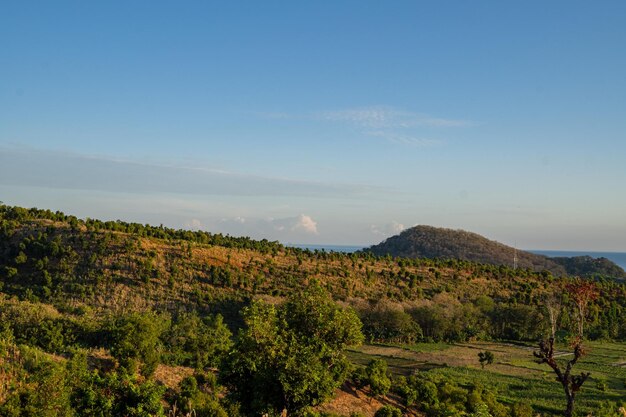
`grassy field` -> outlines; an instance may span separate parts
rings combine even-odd
[[[506,403],[513,403],[522,400],[532,405],[536,412],[551,414],[558,414],[564,407],[564,395],[561,385],[556,381],[551,369],[546,365],[536,363],[532,355],[533,345],[480,342],[473,343],[443,344],[420,344],[403,346],[385,345],[364,345],[358,349],[349,352],[350,359],[356,364],[367,364],[372,358],[382,358],[386,360],[392,373],[399,375],[408,375],[416,371],[440,374],[449,377],[462,384],[478,383],[496,390],[500,400]],[[587,354],[574,368],[577,374],[582,371],[591,372],[591,377],[584,385],[577,399],[577,407],[579,414],[584,415],[597,411],[603,402],[608,400],[626,405],[626,344],[597,342],[588,342],[587,347]],[[495,362],[482,369],[478,361],[478,352],[487,350],[494,352]],[[562,346],[558,356],[565,361],[569,356],[567,346]]]

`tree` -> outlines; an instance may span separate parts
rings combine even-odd
[[[557,379],[563,387],[566,397],[567,402],[564,417],[572,417],[574,409],[575,399],[576,395],[590,375],[590,372],[582,372],[578,375],[572,375],[572,368],[585,353],[583,345],[583,337],[584,323],[588,304],[597,298],[598,292],[596,285],[592,282],[578,280],[566,286],[567,295],[574,301],[576,312],[577,333],[572,342],[574,357],[564,364],[560,364],[555,358],[555,326],[556,320],[555,313],[549,310],[550,316],[552,322],[551,331],[552,332],[549,338],[540,342],[538,351],[533,352],[539,363],[545,363],[550,366],[557,376]]]
[[[422,338],[422,331],[419,325],[399,306],[395,306],[387,301],[379,301],[372,305],[370,305],[361,312],[361,319],[363,323],[363,330],[369,340],[380,341],[388,341],[404,343],[413,343]]]
[[[369,363],[366,369],[366,373],[372,396],[383,396],[387,394],[391,386],[391,380],[387,373],[387,364],[385,360],[381,359],[375,359]]]
[[[244,414],[249,415],[263,413],[284,413],[299,415],[308,407],[319,404],[331,396],[346,378],[349,364],[343,352],[347,346],[360,344],[363,340],[360,321],[354,310],[339,307],[321,287],[314,285],[277,307],[257,300],[242,311],[246,328],[240,331],[232,351],[226,358],[222,367],[221,378],[232,394],[241,404]]]
[[[141,373],[148,377],[152,375],[156,369],[160,359],[160,343],[159,338],[169,323],[157,314],[152,312],[145,313],[133,313],[117,318],[112,324],[111,334],[112,334],[111,354],[119,361],[121,366],[128,372],[132,374],[138,370],[139,364],[141,362]]]
[[[165,357],[170,363],[188,366],[201,370],[217,366],[222,358],[230,349],[232,344],[231,339],[232,334],[224,323],[221,315],[201,317],[196,313],[180,313],[175,321],[163,337],[167,350]]]
[[[471,414],[470,413],[470,417],[492,417],[492,416],[489,412],[488,406],[486,404],[482,403],[477,406],[475,411]]]
[[[485,365],[489,365],[492,364],[495,358],[494,354],[490,351],[486,350],[486,351],[478,353],[479,362],[480,362],[482,368],[484,369]]]
[[[374,416],[375,417],[402,417],[402,413],[401,410],[396,407],[389,405],[384,405],[384,406],[377,410]]]

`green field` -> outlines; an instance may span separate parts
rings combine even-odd
[[[497,391],[499,400],[505,403],[523,401],[532,405],[535,411],[546,414],[559,414],[564,407],[564,396],[561,385],[556,381],[551,369],[546,365],[536,363],[532,355],[533,345],[481,342],[472,343],[397,345],[364,345],[357,349],[349,352],[350,359],[357,364],[367,364],[372,358],[381,358],[386,360],[392,373],[396,375],[408,375],[414,372],[428,372],[446,376],[463,385],[478,383]],[[577,398],[577,410],[580,415],[595,413],[606,400],[626,405],[626,344],[603,342],[588,342],[587,347],[587,355],[573,368],[577,373],[582,371],[591,372],[591,377],[585,384]],[[478,361],[478,352],[488,350],[495,354],[495,362],[482,369]],[[568,358],[567,346],[562,346],[559,355],[564,361]]]

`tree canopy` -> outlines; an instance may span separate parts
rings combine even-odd
[[[240,403],[243,410],[249,413],[279,413],[286,409],[288,414],[299,415],[308,407],[316,405],[330,397],[346,378],[349,364],[342,351],[348,346],[360,344],[363,339],[360,320],[354,311],[337,305],[321,287],[314,285],[287,300],[284,304],[276,306],[257,300],[243,312],[246,328],[240,331],[232,353],[227,357],[222,373],[223,380]]]

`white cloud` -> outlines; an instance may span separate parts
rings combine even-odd
[[[204,224],[198,219],[194,218],[184,224],[185,228],[191,230],[201,230],[205,228]]]
[[[311,216],[304,214],[298,216],[279,218],[267,218],[263,219],[259,218],[244,217],[222,218],[215,226],[216,231],[236,236],[248,236],[260,239],[264,238],[272,240],[293,241],[299,239],[304,239],[308,236],[313,235],[319,235],[318,224]]]
[[[370,225],[370,231],[374,234],[380,236],[386,237],[398,234],[404,230],[406,226],[394,220],[389,223],[382,225]]]
[[[307,233],[315,234],[319,234],[317,228],[317,222],[313,220],[310,216],[302,214],[298,216],[296,222],[291,227],[291,231],[301,230]]]

